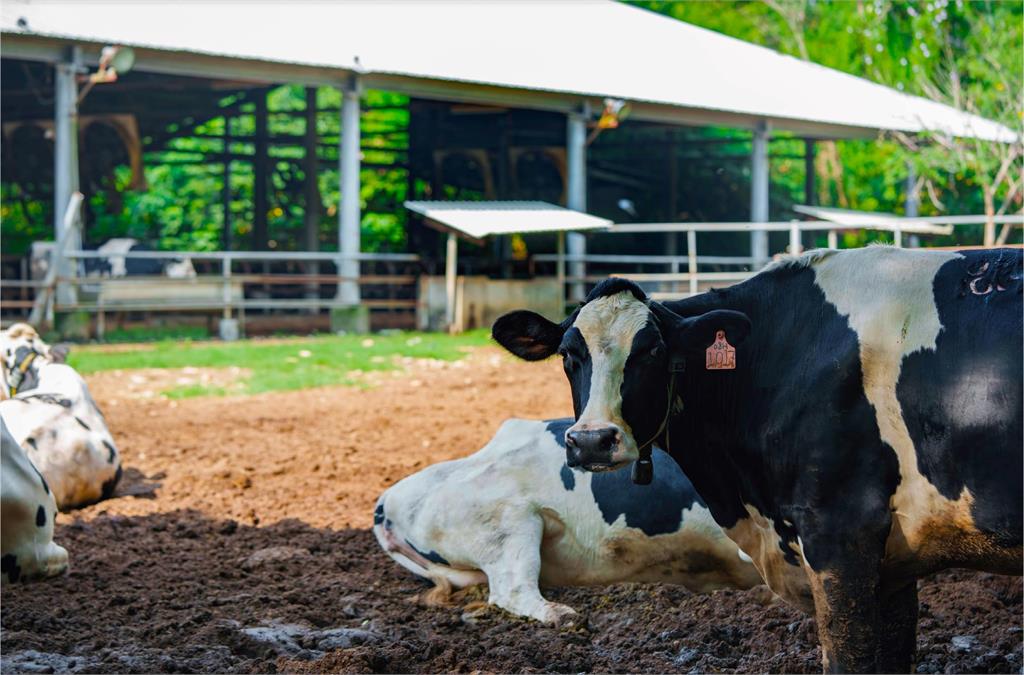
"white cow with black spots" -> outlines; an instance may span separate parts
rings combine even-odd
[[[67,349],[52,348],[40,339],[36,331],[26,324],[16,324],[0,333],[0,376],[3,380],[0,407],[0,415],[14,438],[49,482],[58,506],[62,511],[83,506],[111,496],[121,476],[122,470],[118,451],[101,412],[91,396],[84,380],[74,369],[62,362]]]
[[[436,584],[428,599],[443,601],[453,588],[488,582],[490,602],[514,614],[554,623],[576,613],[570,607],[545,600],[538,586],[586,586],[632,581],[681,584],[697,593],[720,589],[746,589],[763,582],[753,566],[717,525],[679,466],[661,450],[654,450],[655,477],[651,485],[634,485],[627,472],[599,474],[570,469],[565,462],[564,434],[574,420],[534,421],[515,419],[506,421],[486,447],[463,459],[439,463],[400,481],[379,497],[374,516],[374,532],[381,546],[398,564]]]
[[[15,582],[34,578],[56,576],[68,568],[68,555],[65,549],[53,542],[54,522],[57,510],[56,503],[45,479],[36,469],[0,418],[0,450],[2,454],[2,491],[0,495],[0,570],[3,582]]]

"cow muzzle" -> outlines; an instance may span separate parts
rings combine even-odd
[[[635,449],[631,452],[627,445],[626,436],[620,428],[614,425],[600,427],[570,428],[565,435],[566,461],[569,467],[578,468],[593,472],[608,471],[619,469],[636,459],[637,455]]]

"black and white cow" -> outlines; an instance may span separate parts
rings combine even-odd
[[[68,568],[68,552],[53,541],[54,523],[57,511],[55,500],[45,479],[34,466],[0,418],[0,450],[2,454],[0,502],[0,575],[5,583],[58,575]]]
[[[91,396],[84,380],[74,369],[62,362],[67,349],[51,348],[40,339],[34,328],[26,324],[16,324],[0,333],[0,378],[4,387],[0,399],[0,415],[13,437],[48,481],[60,510],[66,510],[86,505],[111,496],[122,474],[120,456],[102,413]]]
[[[918,608],[916,578],[944,568],[961,567],[1019,576],[1022,564],[1022,251],[935,252],[871,247],[845,251],[818,251],[777,263],[745,283],[675,302],[655,303],[630,281],[614,279],[598,284],[584,305],[559,325],[522,310],[499,318],[493,329],[495,339],[519,357],[538,360],[560,352],[572,390],[577,423],[567,431],[568,463],[595,470],[617,468],[644,454],[649,440],[655,440],[678,461],[727,533],[752,560],[774,592],[816,615],[826,669],[904,673],[912,666]]]
[[[102,258],[87,258],[82,261],[86,276],[100,276],[116,278],[130,276],[165,276],[171,278],[194,278],[196,274],[190,258],[160,259],[127,257],[125,253],[150,251],[154,249],[133,238],[113,238],[96,248],[97,252],[106,255]]]
[[[545,600],[538,586],[586,586],[632,581],[677,583],[699,593],[726,588],[746,589],[762,583],[756,570],[715,522],[691,484],[673,460],[660,450],[654,450],[655,479],[650,486],[634,486],[626,472],[595,474],[567,467],[564,436],[573,418],[544,421],[513,419],[505,422],[486,446],[467,458],[438,463],[398,482],[379,498],[374,515],[374,531],[381,546],[398,564],[436,583],[429,599],[442,600],[455,588],[488,582],[490,602],[515,614],[553,623],[576,613],[567,606]]]

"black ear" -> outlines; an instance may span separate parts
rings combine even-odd
[[[71,348],[71,345],[67,343],[60,343],[53,346],[49,349],[49,356],[52,361],[56,363],[66,363],[66,360]]]
[[[558,348],[564,334],[571,322],[561,324],[557,324],[532,311],[524,310],[517,310],[499,317],[492,327],[492,338],[511,353],[525,360],[531,361],[542,360],[552,355]]]
[[[663,337],[673,355],[683,357],[690,354],[702,352],[714,342],[717,331],[724,330],[728,343],[734,347],[742,343],[750,333],[752,323],[745,313],[731,310],[715,310],[693,317],[681,317],[659,303],[651,302],[651,308],[658,319]]]

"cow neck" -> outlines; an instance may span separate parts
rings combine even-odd
[[[707,371],[704,366],[704,354],[688,358],[684,372],[677,375],[676,391],[682,402],[682,409],[671,413],[664,434],[676,440],[668,452],[688,476],[711,509],[716,520],[725,527],[748,515],[743,504],[750,499],[744,488],[750,475],[759,472],[759,468],[749,464],[743,435],[750,433],[749,402],[742,399],[741,392],[750,390],[757,367],[756,359],[752,357],[740,361],[736,371]],[[757,309],[740,292],[742,284],[726,291],[713,291],[665,305],[682,317],[692,317],[717,309],[729,309],[745,312],[756,326],[759,319]],[[741,360],[751,350],[745,349],[736,356]],[[670,412],[675,408],[675,400],[669,400]]]
[[[27,374],[33,363],[39,355],[35,350],[28,350],[20,360],[14,363],[7,375],[8,383],[8,393],[11,398],[15,397],[27,379]]]

